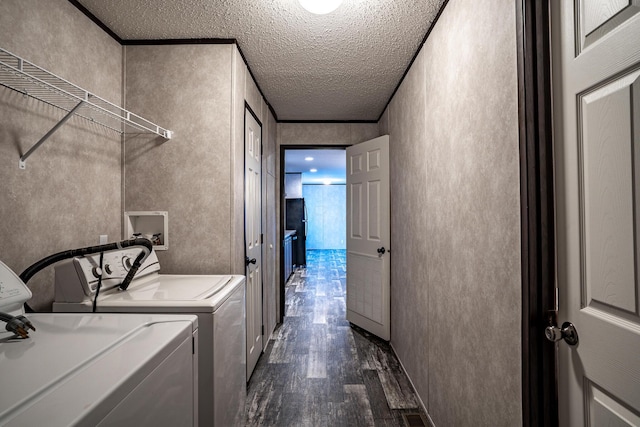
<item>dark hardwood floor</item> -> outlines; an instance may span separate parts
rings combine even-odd
[[[345,250],[309,250],[307,254],[307,268],[298,269],[286,285],[286,305],[284,321],[275,331],[249,382],[246,410],[248,426],[405,426],[403,414],[418,414],[418,400],[396,357],[388,344],[363,330],[350,325],[345,316],[346,254]]]

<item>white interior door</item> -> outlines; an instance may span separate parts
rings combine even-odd
[[[561,340],[558,344],[559,409],[561,426],[640,426],[640,293],[639,284],[640,250],[638,236],[640,224],[640,5],[638,0],[560,0],[552,3],[552,32],[554,75],[554,141],[556,153],[557,240],[558,252],[559,324],[568,321],[575,325],[579,341],[574,347]]]
[[[247,382],[250,377],[262,352],[262,279],[261,256],[262,250],[261,231],[261,127],[249,110],[245,110],[245,233],[246,267],[246,316],[247,344],[246,348],[247,354]]]
[[[389,194],[389,135],[381,137],[349,147],[346,151],[347,159],[347,320],[385,340],[390,340],[390,217]]]

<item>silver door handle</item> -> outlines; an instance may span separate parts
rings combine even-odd
[[[571,322],[564,322],[561,328],[555,325],[551,325],[545,328],[545,335],[548,340],[553,342],[557,342],[563,339],[568,345],[574,346],[578,344],[578,336],[577,331],[574,326]]]

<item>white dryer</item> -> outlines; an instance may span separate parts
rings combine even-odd
[[[143,313],[176,313],[197,315],[199,327],[199,384],[198,389],[199,425],[205,427],[213,426],[224,427],[244,424],[244,408],[246,397],[245,277],[240,275],[161,275],[157,255],[153,251],[140,268],[128,288],[122,292],[118,287],[138,253],[134,248],[105,253],[100,267],[98,256],[81,257],[56,265],[55,301],[52,308],[57,312],[76,312],[92,310],[99,278],[102,272],[102,286],[96,302],[96,312]]]
[[[39,313],[25,315],[21,307],[32,295],[18,276],[0,261],[0,310],[3,320],[13,323],[14,329],[28,337],[20,338],[10,332],[0,332],[0,426],[197,426],[197,361],[193,349],[197,341],[197,317],[190,315],[171,316],[167,315],[71,314]],[[36,328],[32,333],[13,321],[26,323]]]

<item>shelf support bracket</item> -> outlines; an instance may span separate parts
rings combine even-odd
[[[29,156],[40,147],[40,146],[74,115],[77,110],[85,103],[85,100],[81,101],[71,110],[52,128],[35,144],[23,155],[21,157],[19,161],[19,169],[26,169],[26,161]]]

